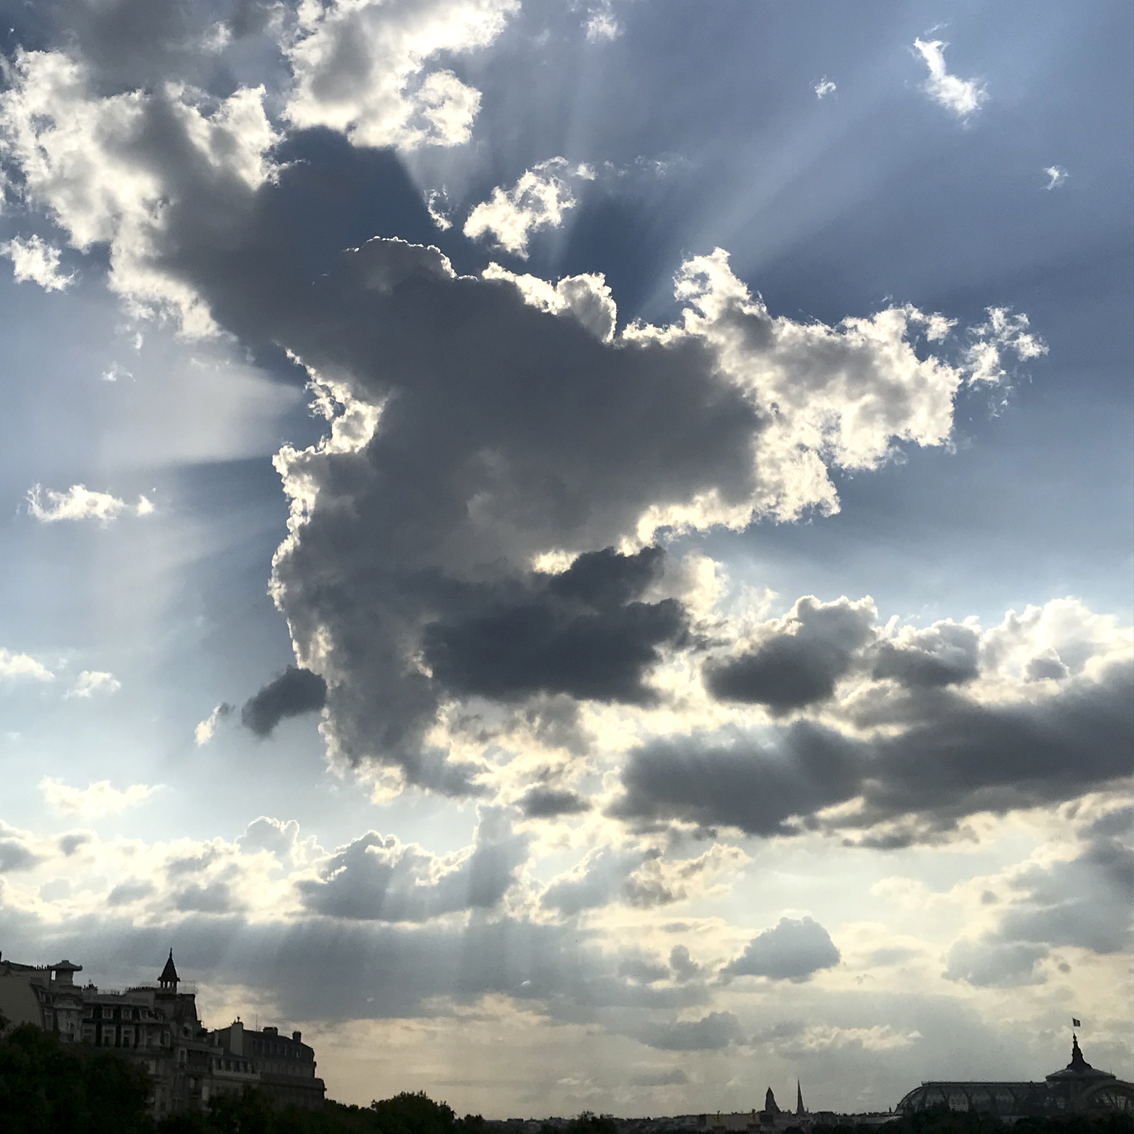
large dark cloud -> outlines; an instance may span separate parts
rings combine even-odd
[[[1134,739],[1134,694],[1129,663],[1116,661],[1098,677],[1068,680],[1054,696],[1028,704],[984,704],[941,690],[905,709],[901,727],[870,739],[856,739],[810,722],[799,722],[755,740],[739,736],[730,743],[699,736],[650,744],[633,752],[622,772],[623,793],[611,806],[612,814],[639,822],[675,818],[706,825],[725,824],[752,834],[792,833],[823,807],[861,797],[861,808],[840,817],[838,825],[867,828],[906,819],[907,825],[886,833],[887,845],[897,846],[951,829],[964,816],[981,811],[1001,812],[1074,797],[1128,775]]]
[[[241,712],[241,723],[261,738],[269,736],[282,719],[320,710],[326,701],[327,686],[323,677],[306,669],[288,666],[285,672],[264,687],[245,703]]]
[[[832,697],[837,681],[851,669],[855,652],[874,637],[874,612],[870,607],[842,602],[824,605],[811,598],[799,600],[788,621],[793,632],[778,634],[766,640],[755,650],[706,667],[706,685],[717,699],[764,704],[776,713],[785,713]]]
[[[670,598],[654,603],[635,601],[660,572],[664,552],[653,546],[629,557],[611,549],[580,555],[564,573],[529,582],[526,594],[508,603],[495,601],[482,613],[462,613],[425,625],[422,651],[435,681],[457,695],[478,695],[500,700],[520,699],[535,693],[565,693],[579,699],[644,703],[654,700],[653,692],[642,683],[645,672],[660,660],[659,646],[676,642],[685,634],[686,618],[681,604]]]
[[[797,920],[784,917],[776,926],[764,931],[751,940],[741,955],[735,958],[722,969],[722,977],[760,976],[775,980],[803,981],[816,972],[837,965],[841,959],[840,953],[824,927],[808,916]]]

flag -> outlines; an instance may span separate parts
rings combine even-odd
[[[1079,1019],[1073,1018],[1072,1023],[1075,1028],[1081,1027],[1081,1023]]]

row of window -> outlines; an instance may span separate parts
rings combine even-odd
[[[91,1014],[94,1019],[129,1019],[136,1020],[154,1018],[148,1009],[129,1006],[115,1006],[94,1004],[92,1008]]]
[[[258,1055],[263,1054],[281,1056],[298,1059],[303,1058],[304,1054],[301,1048],[297,1045],[281,1043],[269,1043],[254,1041],[252,1046],[253,1054]]]
[[[140,1027],[136,1029],[132,1026],[109,1026],[84,1023],[82,1031],[83,1042],[97,1046],[110,1047],[124,1047],[131,1048],[139,1046],[156,1047],[158,1038],[155,1032]],[[163,1030],[160,1035],[160,1046],[170,1047],[170,1034],[168,1030]]]

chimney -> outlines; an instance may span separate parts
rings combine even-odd
[[[298,1030],[292,1032],[292,1040],[295,1042],[301,1042],[302,1032]]]
[[[264,1026],[263,1032],[265,1035],[276,1036],[278,1035],[278,1028],[274,1026]]]

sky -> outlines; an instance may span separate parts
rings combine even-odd
[[[170,946],[208,1027],[243,1021],[304,1030],[332,1097],[357,1104],[413,1089],[485,1117],[746,1111],[801,1084],[810,1109],[884,1110],[924,1079],[1036,1079],[1067,1063],[1072,1015],[1091,1063],[1134,1078],[1132,715],[1132,23],[1131,5],[715,0],[0,0],[0,780],[0,951],[27,964],[70,959],[103,988],[155,979]]]

